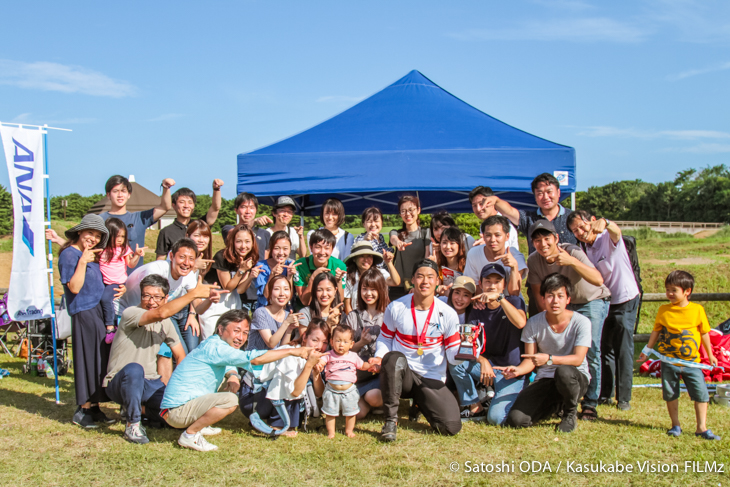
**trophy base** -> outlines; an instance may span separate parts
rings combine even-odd
[[[474,361],[478,358],[474,355],[472,347],[460,347],[460,348],[455,357],[457,360]]]

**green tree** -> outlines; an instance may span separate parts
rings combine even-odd
[[[3,236],[12,234],[14,221],[13,214],[12,197],[10,192],[8,192],[6,188],[0,185],[0,236]]]

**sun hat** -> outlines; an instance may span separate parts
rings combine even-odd
[[[282,207],[291,206],[295,211],[297,207],[296,204],[292,198],[288,196],[280,196],[277,200],[276,204],[273,207],[273,211],[275,211]]]
[[[464,289],[471,293],[472,295],[476,294],[476,285],[474,281],[471,277],[461,275],[455,279],[451,288],[452,291],[458,289]]]
[[[345,258],[344,262],[347,264],[350,260],[359,256],[365,255],[369,255],[373,256],[373,265],[380,265],[383,261],[383,256],[378,252],[373,250],[371,245],[369,241],[361,241],[354,244],[351,249],[351,253]]]
[[[88,214],[83,217],[81,222],[77,225],[65,231],[65,235],[67,239],[72,240],[76,239],[80,231],[85,230],[94,230],[102,232],[101,247],[105,247],[107,242],[109,233],[102,218],[98,215],[94,214]]]

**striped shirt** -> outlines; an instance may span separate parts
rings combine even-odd
[[[445,382],[446,378],[447,361],[453,364],[461,363],[455,359],[460,343],[458,314],[449,306],[439,299],[434,299],[434,308],[426,334],[422,355],[418,355],[419,337],[423,332],[423,327],[430,310],[416,310],[417,330],[414,326],[411,306],[413,297],[409,294],[389,304],[384,314],[382,328],[376,344],[376,357],[382,357],[391,350],[403,353],[408,361],[409,368],[420,376]]]

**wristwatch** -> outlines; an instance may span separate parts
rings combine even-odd
[[[239,268],[238,274],[242,276],[245,274],[246,274],[247,271],[241,270]]]
[[[546,363],[546,365],[552,366],[553,364],[552,355],[550,354],[548,359]]]
[[[496,302],[501,302],[505,297],[504,293],[500,293],[497,299],[496,298]]]

